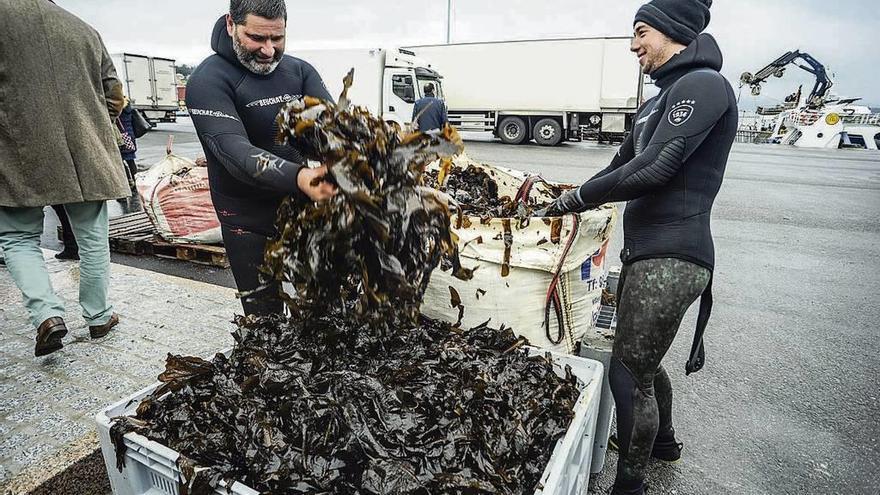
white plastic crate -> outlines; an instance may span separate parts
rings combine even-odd
[[[602,392],[595,434],[595,441],[591,469],[591,473],[600,473],[604,467],[614,410],[614,403],[608,376],[617,324],[617,306],[600,305],[598,317],[592,326],[584,332],[580,353],[583,357],[601,362],[605,367]],[[617,294],[617,287],[621,270],[620,265],[609,269],[605,288],[613,294]]]
[[[602,388],[603,366],[600,362],[575,356],[552,353],[554,360],[554,365],[561,377],[565,365],[570,365],[573,374],[583,383],[583,388],[574,408],[575,415],[571,425],[565,436],[558,442],[542,476],[536,495],[585,495],[588,488],[595,431]],[[106,408],[96,415],[101,448],[114,495],[179,495],[179,483],[182,477],[176,463],[179,454],[174,450],[135,433],[126,434],[123,439],[127,447],[125,455],[126,461],[122,473],[116,467],[116,453],[110,438],[111,417],[133,414],[141,400],[152,392],[159,384],[154,384],[117,403]],[[231,493],[235,495],[260,495],[256,491],[240,483],[234,483]],[[525,352],[534,353],[548,352],[540,349],[527,348]],[[217,490],[218,495],[228,492]]]
[[[601,397],[604,368],[601,362],[576,356],[555,353],[551,353],[558,373],[562,373],[565,365],[570,365],[573,374],[583,382],[584,387],[574,407],[575,416],[565,436],[558,442],[543,474],[536,495],[585,495],[588,491],[595,433]],[[546,352],[539,349],[529,349],[529,352]]]

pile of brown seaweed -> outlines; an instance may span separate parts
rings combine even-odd
[[[397,126],[370,115],[367,110],[359,107],[349,108],[346,94],[351,80],[349,76],[339,105],[308,97],[288,104],[280,113],[278,120],[281,139],[295,142],[305,157],[325,163],[329,171],[328,178],[338,186],[339,194],[329,201],[304,205],[290,199],[280,208],[277,224],[281,236],[267,247],[266,266],[272,279],[294,285],[295,293],[288,296],[288,304],[296,315],[308,316],[325,313],[332,306],[339,307],[353,297],[357,298],[356,314],[383,329],[417,321],[419,305],[431,272],[444,256],[452,260],[457,277],[467,279],[472,275],[458,263],[457,248],[451,237],[449,199],[435,189],[421,186],[423,172],[429,162],[461,152],[463,145],[455,129],[447,126],[441,133],[419,133],[403,134]]]
[[[523,224],[540,209],[548,207],[551,203],[547,202],[540,202],[528,197],[528,189],[534,182],[523,187],[519,192],[520,197],[499,196],[498,182],[484,169],[470,164],[463,168],[454,166],[450,161],[442,161],[439,170],[431,170],[425,173],[426,183],[448,194],[456,201],[459,211],[465,215],[479,217],[485,220],[493,218],[518,218]],[[556,197],[564,190],[558,186],[550,184],[535,176],[528,180],[544,182],[545,187]]]
[[[351,325],[351,321],[336,314],[301,323],[280,317],[239,319],[235,350],[227,357],[219,353],[211,363],[194,358],[169,357],[162,387],[139,405],[137,419],[123,418],[112,427],[119,466],[124,460],[121,436],[132,430],[181,452],[178,463],[188,481],[181,493],[212,494],[219,482],[236,480],[264,493],[390,494],[533,493],[555,445],[569,425],[579,391],[572,375],[560,380],[545,357],[516,352],[522,341],[505,328],[500,331],[481,326],[466,332],[449,328],[448,324],[426,319],[417,327],[380,340],[366,337],[370,330]]]
[[[310,158],[326,163],[340,194],[318,205],[286,201],[278,216],[279,237],[266,249],[267,277],[292,284],[296,292],[287,299],[293,317],[238,318],[233,352],[209,360],[169,355],[161,386],[138,406],[136,417],[117,418],[111,430],[120,469],[125,460],[124,434],[134,431],[180,452],[178,464],[185,477],[181,494],[211,494],[223,482],[239,481],[266,494],[450,494],[477,493],[520,494],[534,492],[556,442],[568,428],[580,388],[567,367],[565,379],[557,376],[549,359],[516,351],[526,342],[507,329],[493,330],[484,325],[468,331],[419,317],[419,305],[431,272],[443,258],[461,278],[471,275],[460,265],[450,232],[449,200],[436,190],[421,186],[425,164],[461,149],[461,143],[453,128],[430,134],[406,134],[359,108],[349,109],[344,91],[338,106],[310,98],[288,105],[279,116],[280,129]]]
[[[442,163],[440,171],[430,171],[426,173],[426,182],[454,198],[459,205],[462,212],[467,215],[494,217],[508,217],[515,216],[519,205],[508,196],[499,197],[497,182],[483,169],[470,165],[465,168],[451,167],[446,163]]]

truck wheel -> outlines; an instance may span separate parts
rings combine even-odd
[[[545,118],[538,121],[535,126],[533,133],[535,141],[540,145],[545,146],[556,146],[561,142],[563,132],[562,127],[556,119]]]
[[[513,116],[503,118],[499,126],[498,135],[503,142],[507,144],[521,144],[527,139],[527,131],[525,123],[521,118]]]

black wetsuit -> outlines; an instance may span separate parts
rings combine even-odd
[[[714,268],[714,247],[710,227],[711,208],[721,185],[738,120],[736,100],[732,88],[719,72],[723,58],[712,36],[703,34],[652,74],[661,94],[645,102],[638,113],[634,129],[610,164],[582,186],[559,199],[550,212],[582,211],[608,202],[627,201],[624,219],[623,271],[619,287],[619,320],[609,376],[617,407],[621,456],[618,466],[618,483],[635,487],[641,483],[655,437],[663,443],[672,443],[671,386],[660,362],[676,335],[682,316],[699,295],[703,295],[694,348],[687,368],[689,373],[702,367],[702,336],[711,306],[711,275]]]
[[[282,104],[306,95],[332,100],[319,74],[307,62],[285,55],[277,68],[269,75],[256,75],[239,63],[223,17],[215,24],[211,45],[216,53],[202,62],[188,80],[186,102],[207,160],[212,199],[221,224],[224,243],[238,289],[243,292],[255,289],[259,284],[257,267],[262,263],[266,240],[275,233],[274,223],[278,207],[284,198],[291,194],[306,199],[298,189],[296,177],[305,160],[293,146],[276,144],[277,125],[276,116]],[[276,286],[241,300],[246,314],[264,314],[282,311],[283,307]]]

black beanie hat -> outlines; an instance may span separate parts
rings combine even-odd
[[[643,5],[636,14],[634,24],[640,21],[644,22],[677,42],[688,45],[706,28],[710,20],[710,10],[712,0],[653,0]]]

